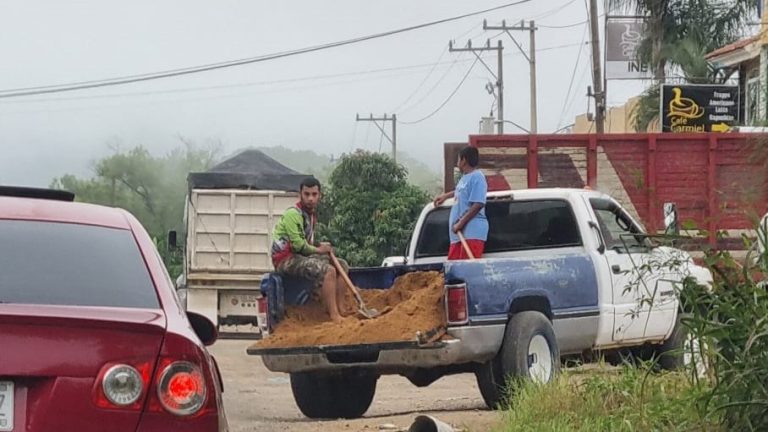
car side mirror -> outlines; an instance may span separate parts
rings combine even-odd
[[[187,316],[192,327],[192,328],[205,346],[209,346],[214,344],[218,337],[218,331],[216,327],[209,319],[202,315],[194,312],[187,311]]]
[[[174,250],[178,248],[177,233],[174,229],[168,232],[167,246],[169,251],[170,251]]]
[[[677,208],[675,203],[669,202],[663,204],[663,212],[665,229],[664,234],[667,235],[679,235],[680,231]]]

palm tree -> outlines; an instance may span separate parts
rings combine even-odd
[[[640,59],[652,65],[654,72],[654,82],[641,96],[640,102],[633,114],[636,130],[644,130],[658,116],[659,96],[659,84],[666,82],[668,69],[672,68],[681,72],[684,81],[696,83],[712,83],[723,82],[730,76],[729,72],[716,70],[703,59],[706,53],[732,42],[743,36],[747,20],[757,7],[756,0],[607,0],[612,14],[625,13],[646,17],[646,31],[638,51]]]

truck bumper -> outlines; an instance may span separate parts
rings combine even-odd
[[[391,344],[394,348],[388,348],[386,344],[381,344],[379,349],[376,345],[369,345],[365,349],[354,346],[340,347],[312,347],[308,349],[287,349],[282,353],[261,352],[257,349],[249,349],[247,353],[260,356],[269,371],[285,373],[331,370],[343,368],[371,368],[382,374],[395,374],[408,369],[455,365],[474,362],[481,363],[490,359],[498,352],[503,338],[505,324],[494,325],[470,326],[450,328],[447,333],[453,338],[425,346],[418,346],[415,342],[405,347],[401,344]]]

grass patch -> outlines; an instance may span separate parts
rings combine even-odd
[[[699,408],[701,397],[710,389],[702,385],[693,385],[683,373],[651,373],[645,368],[628,367],[620,369],[608,369],[600,368],[586,372],[566,371],[552,383],[545,385],[537,385],[530,382],[522,383],[517,389],[511,408],[504,413],[502,425],[497,431],[509,432],[520,431],[568,432],[573,431],[688,431],[724,431],[717,419],[706,419]]]

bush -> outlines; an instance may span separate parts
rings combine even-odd
[[[683,373],[671,373],[655,374],[647,366],[639,367],[627,366],[620,369],[608,369],[602,368],[584,371],[567,371],[550,383],[542,386],[528,381],[516,387],[516,392],[511,408],[504,413],[503,425],[497,430],[506,432],[527,431],[557,432],[574,431],[648,431],[663,430],[686,431],[720,431],[717,419],[705,419],[696,403],[709,392],[709,388],[701,384],[692,384]]]

